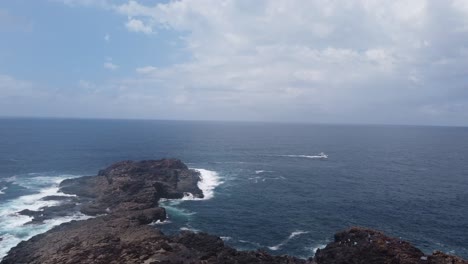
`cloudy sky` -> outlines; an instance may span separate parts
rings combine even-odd
[[[112,0],[16,0],[0,2],[0,116],[77,117],[211,120],[235,120],[297,122],[455,125],[468,125],[468,0],[257,0],[186,0],[170,1],[142,0],[134,1]]]

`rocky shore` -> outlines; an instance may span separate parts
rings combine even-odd
[[[66,180],[60,184],[61,191],[69,196],[50,196],[43,199],[59,201],[59,205],[44,208],[38,211],[24,210],[18,213],[32,217],[31,225],[58,216],[79,212],[94,217],[86,220],[74,221],[63,224],[23,242],[12,248],[0,264],[21,263],[145,263],[284,263],[316,263],[320,264],[337,263],[458,263],[468,263],[468,261],[439,252],[427,255],[407,242],[387,236],[380,232],[370,229],[354,227],[336,234],[333,242],[306,260],[288,256],[273,256],[262,250],[252,251],[238,251],[228,246],[218,237],[202,233],[183,232],[174,236],[167,236],[149,223],[166,220],[166,213],[163,207],[158,207],[158,201],[163,198],[170,199],[180,199],[189,193],[195,197],[203,198],[203,193],[196,184],[200,181],[200,174],[196,171],[188,169],[181,161],[173,159],[133,162],[131,161],[118,162],[99,172],[98,175]]]

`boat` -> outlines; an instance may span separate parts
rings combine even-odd
[[[328,159],[328,155],[323,152],[322,152],[318,154],[317,158],[324,159]]]

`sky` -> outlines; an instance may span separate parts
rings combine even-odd
[[[205,0],[128,0],[0,0],[0,116],[23,117],[119,118],[189,120],[232,120],[280,122],[439,125],[468,126],[468,0]]]

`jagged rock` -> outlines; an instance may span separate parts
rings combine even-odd
[[[84,203],[81,208],[82,213],[90,215],[106,214],[108,211],[127,210],[125,207],[131,206],[139,210],[147,208],[155,207],[160,198],[182,198],[186,192],[192,193],[196,197],[203,197],[203,193],[197,186],[199,179],[199,172],[188,169],[186,165],[179,160],[173,159],[164,159],[162,160],[151,160],[135,162],[133,161],[124,161],[116,163],[103,170],[99,171],[98,175],[65,180],[60,185],[60,190],[65,193],[70,194],[74,194],[81,197],[94,198],[91,202]]]
[[[98,217],[81,221],[74,221],[60,225],[44,233],[22,242],[12,249],[0,264],[25,263],[37,264],[74,263],[143,263],[148,264],[165,263],[196,264],[225,263],[240,264],[244,263],[273,264],[384,263],[391,263],[468,264],[464,259],[438,252],[428,256],[407,242],[395,238],[391,238],[378,231],[357,227],[335,234],[335,241],[316,253],[315,259],[304,260],[288,256],[273,256],[263,251],[238,251],[228,246],[218,237],[202,233],[183,232],[175,236],[165,236],[162,232],[148,224],[166,219],[165,209],[157,206],[160,198],[182,198],[187,191],[198,197],[204,197],[197,185],[200,178],[198,172],[189,169],[181,161],[172,159],[134,162],[130,161],[120,162],[100,171],[98,175],[66,180],[59,184],[63,193],[78,195],[70,199],[62,199],[67,203],[43,208],[39,211],[25,210],[17,213],[34,217],[33,222],[40,221],[72,211],[79,203],[81,212]],[[58,197],[49,197],[50,200],[63,201]]]
[[[77,197],[71,196],[66,196],[54,195],[50,195],[52,196],[47,196],[41,199],[43,201],[66,201],[73,202],[77,200]]]
[[[174,237],[165,236],[158,230],[150,226],[146,225],[147,221],[133,221],[125,217],[117,217],[113,215],[108,215],[82,221],[74,221],[61,225],[21,243],[10,251],[8,255],[3,259],[2,264],[23,263],[37,264],[68,263],[177,263],[187,264],[192,263],[233,263],[304,264],[313,262],[286,256],[272,256],[264,252],[240,252],[226,246],[220,238],[201,233],[197,234],[189,232],[184,232]]]
[[[468,264],[468,261],[462,259],[456,256],[448,255],[444,253],[439,251],[435,251],[432,255],[428,256],[428,260],[427,263],[432,264]],[[427,262],[422,262],[425,263]]]
[[[77,205],[74,203],[65,203],[54,206],[44,207],[39,210],[40,211],[35,211],[27,209],[17,212],[18,214],[23,215],[29,216],[33,218],[32,221],[31,221],[26,224],[36,224],[41,223],[46,220],[53,219],[53,218],[65,216],[72,215],[74,210],[72,209],[75,209]]]
[[[334,242],[330,243],[323,249],[317,251],[315,257],[318,264],[322,264],[374,263],[391,264],[395,263],[406,264],[420,263],[443,264],[452,262],[445,262],[454,258],[443,253],[438,253],[437,255],[425,256],[423,252],[412,245],[408,242],[395,238],[389,237],[378,231],[370,229],[358,227],[353,227],[345,231],[335,234]],[[454,263],[464,263],[468,264],[465,260],[458,259],[463,262],[453,262]]]

